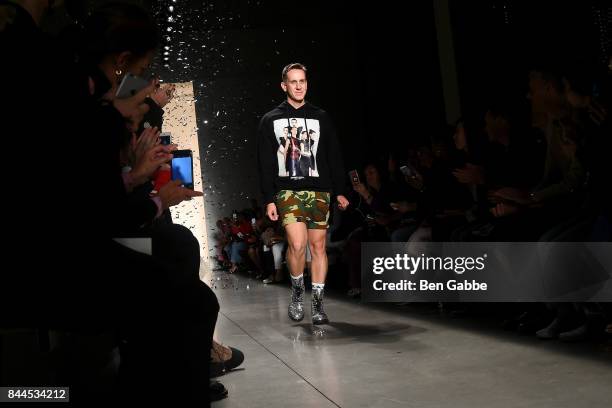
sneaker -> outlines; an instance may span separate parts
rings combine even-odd
[[[543,339],[554,339],[558,337],[561,329],[561,320],[557,318],[545,328],[541,329],[536,332],[536,337]]]
[[[586,323],[572,330],[567,331],[559,334],[559,340],[567,342],[574,342],[581,341],[586,339],[588,334],[588,326]]]
[[[355,298],[360,296],[361,294],[361,290],[358,288],[351,288],[347,293],[348,296],[351,297]]]

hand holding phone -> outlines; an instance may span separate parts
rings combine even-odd
[[[194,197],[199,197],[203,196],[203,192],[196,191],[183,187],[181,181],[175,181],[177,180],[166,183],[160,190],[158,196],[161,200],[162,205],[162,209],[168,209],[169,207],[177,205],[184,201],[187,201]]]
[[[156,171],[165,163],[171,159],[172,155],[165,146],[157,145],[148,150],[138,158],[131,172],[133,179],[134,185],[141,185],[151,178]]]

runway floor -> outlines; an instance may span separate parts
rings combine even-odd
[[[228,389],[230,397],[213,405],[218,408],[275,407],[289,408],[358,407],[472,407],[609,407],[612,400],[612,357],[610,352],[593,345],[574,345],[542,341],[464,319],[455,320],[422,312],[423,307],[366,304],[337,295],[327,294],[325,305],[331,324],[317,327],[310,324],[310,291],[306,298],[307,313],[305,320],[297,324],[287,318],[289,287],[282,285],[264,285],[245,276],[229,275],[225,272],[214,272],[207,277],[221,304],[216,337],[224,343],[241,349],[247,357],[240,369],[218,378]]]

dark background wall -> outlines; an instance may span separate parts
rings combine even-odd
[[[503,97],[520,99],[526,102],[528,70],[535,65],[548,65],[561,66],[572,60],[580,60],[587,64],[607,64],[607,57],[612,53],[612,44],[610,40],[612,32],[612,3],[608,1],[593,0],[564,2],[548,0],[530,1],[504,0],[449,0],[453,25],[453,36],[456,55],[461,101],[464,111],[479,111],[487,100]]]
[[[359,167],[367,158],[380,157],[390,151],[400,155],[411,145],[422,143],[445,134],[446,128],[433,1],[391,2],[318,1],[292,2],[253,0],[206,1],[190,0],[135,0],[151,11],[160,24],[163,36],[159,57],[153,69],[165,82],[194,81],[208,219],[213,220],[249,205],[247,198],[259,197],[255,160],[255,131],[260,117],[284,99],[279,86],[281,68],[288,63],[299,61],[309,66],[309,100],[328,111],[334,119],[343,148],[347,170]],[[546,55],[567,58],[579,56],[602,63],[609,54],[612,10],[609,2],[594,0],[563,2],[547,0],[532,2],[513,0],[444,0],[450,11],[461,106],[463,113],[479,111],[490,97],[509,91],[518,99],[525,100],[528,67]],[[83,15],[92,6],[105,0],[77,2],[75,15]],[[67,20],[59,12],[46,24],[55,29]]]
[[[430,124],[432,132],[443,117],[432,4],[424,1],[413,3],[410,12],[393,11],[382,7],[355,7],[354,3],[346,1],[329,2],[311,1],[292,5],[280,2],[233,1],[207,2],[203,8],[198,1],[159,2],[154,8],[168,40],[156,70],[167,81],[193,80],[196,88],[197,108],[208,218],[213,220],[247,206],[247,198],[259,196],[255,157],[255,133],[260,117],[284,99],[280,86],[281,68],[288,63],[300,61],[309,67],[309,100],[329,112],[334,120],[343,149],[346,169],[357,168],[371,155],[380,156],[387,150],[401,150],[416,140],[429,138],[415,124],[424,121]]]

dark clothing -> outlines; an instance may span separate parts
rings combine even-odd
[[[308,103],[297,110],[285,101],[281,105],[264,115],[259,124],[257,140],[257,153],[260,184],[265,204],[274,202],[274,195],[281,190],[330,192],[335,195],[345,195],[345,175],[343,165],[342,154],[331,119],[326,112]],[[283,132],[283,128],[290,127],[291,118],[298,118],[298,126],[304,128],[308,133],[307,148],[302,153],[300,141],[296,138],[294,143],[287,143],[287,136]],[[306,156],[307,151],[312,155]],[[304,165],[303,160],[309,161]]]
[[[152,98],[146,97],[145,102],[149,107],[149,111],[145,115],[141,124],[138,129],[136,133],[137,135],[141,135],[145,128],[152,128],[157,127],[161,131],[163,124],[163,117],[164,111]]]
[[[6,156],[7,168],[19,170],[20,178],[11,184],[11,202],[1,208],[6,215],[5,232],[8,239],[3,249],[14,262],[14,267],[3,270],[0,275],[0,326],[42,328],[81,332],[117,331],[128,350],[122,354],[122,378],[128,380],[124,389],[135,399],[158,399],[168,402],[178,396],[206,407],[211,340],[219,306],[214,293],[198,280],[199,248],[197,241],[188,230],[174,226],[152,232],[154,256],[141,254],[118,244],[111,239],[122,232],[137,229],[143,220],[148,220],[155,204],[147,200],[137,200],[126,192],[121,175],[119,150],[126,140],[124,120],[113,107],[89,95],[87,70],[78,70],[72,60],[40,32],[28,14],[21,7],[0,2],[0,7],[13,7],[17,17],[11,25],[0,26],[0,42],[3,52],[2,77],[8,79],[5,90],[12,98],[0,109],[17,129],[4,129],[20,144],[28,147],[26,154],[14,154]],[[84,395],[78,386],[70,392],[90,402],[95,397]]]
[[[545,158],[546,144],[544,140],[544,135],[538,135],[541,131],[531,128],[526,135],[512,135],[508,147],[497,143],[490,143],[487,147],[487,152],[484,163],[485,171],[485,181],[487,188],[492,189],[503,187],[513,187],[527,189],[534,187],[541,179]]]

